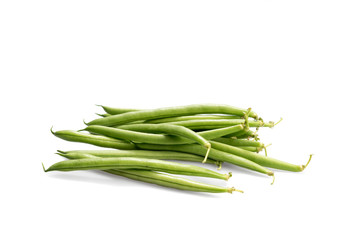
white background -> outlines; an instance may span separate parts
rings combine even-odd
[[[150,239],[235,239],[293,239],[326,238],[359,239],[359,125],[359,100],[357,83],[360,78],[360,5],[358,1],[232,1],[166,0],[136,1],[5,1],[0,2],[1,156],[1,239]],[[200,194],[168,189],[95,172],[42,172],[41,161],[47,167],[63,158],[52,153],[58,150],[88,149],[93,147],[83,144],[66,142],[51,135],[50,129],[79,129],[84,127],[82,120],[91,121],[101,109],[94,104],[131,108],[152,108],[183,105],[195,103],[221,103],[245,108],[250,107],[265,119],[277,121],[281,116],[285,120],[273,129],[260,130],[261,141],[274,144],[269,148],[269,155],[295,164],[305,164],[310,153],[315,154],[309,167],[303,173],[292,173],[277,171],[275,184],[270,186],[271,178],[226,165],[221,172],[232,171],[234,176],[227,184],[244,190],[245,194]],[[210,182],[225,186],[224,182],[215,180]]]

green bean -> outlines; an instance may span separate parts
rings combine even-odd
[[[210,129],[219,128],[236,125],[242,124],[246,124],[244,119],[211,119],[209,120],[192,120],[173,122],[168,122],[167,124],[177,125],[186,127],[193,130],[206,129]],[[273,122],[265,123],[258,121],[249,121],[248,123],[250,127],[273,127]]]
[[[129,142],[109,137],[103,136],[84,133],[76,131],[68,130],[62,130],[54,132],[51,128],[51,131],[55,136],[68,141],[86,143],[102,147],[112,148],[119,149],[135,149],[135,145]]]
[[[267,167],[284,170],[290,171],[297,172],[303,171],[305,169],[305,165],[296,165],[282,161],[269,157],[251,152],[238,148],[221,143],[213,141],[211,141],[212,146],[216,149],[221,151],[225,151],[230,153],[247,159],[265,167]],[[214,150],[213,148],[212,151]]]
[[[203,105],[191,105],[175,107],[163,108],[156,109],[152,110],[144,110],[140,111],[128,112],[107,117],[103,118],[96,119],[86,124],[91,125],[114,126],[122,124],[139,120],[147,120],[160,118],[180,116],[188,115],[201,114],[211,113],[212,114],[227,114],[236,115],[241,117],[247,114],[247,110],[225,105],[219,105],[207,104]],[[253,118],[258,118],[257,114],[251,111],[250,110],[249,116]],[[106,111],[109,107],[105,107],[104,110]]]
[[[240,148],[251,152],[255,152],[257,153],[263,150],[264,149],[260,147],[246,146],[240,146],[237,148]]]
[[[225,138],[222,137],[220,138],[213,139],[214,141],[222,143],[229,145],[238,147],[241,146],[250,146],[263,148],[264,146],[264,144],[260,142],[248,140],[243,139],[239,139]]]
[[[226,193],[224,192],[232,193],[233,191],[244,192],[233,188],[228,188],[212,185],[202,183],[179,177],[161,173],[151,171],[135,170],[105,170],[106,172],[139,181],[146,182],[162,186],[167,187],[183,190],[200,192],[221,193]]]
[[[69,159],[76,159],[92,157],[100,157],[104,158],[109,157],[129,157],[150,158],[168,160],[180,160],[187,161],[202,162],[204,158],[197,155],[172,151],[159,151],[137,150],[82,150],[66,151],[62,151],[58,150],[58,154]],[[205,162],[214,164],[220,167],[220,162],[210,159]]]
[[[103,114],[96,113],[96,115],[97,115],[101,117],[108,117],[112,115],[107,113]]]
[[[161,123],[176,122],[180,121],[197,120],[207,120],[214,119],[212,120],[221,119],[237,119],[241,118],[239,116],[229,115],[214,115],[202,114],[200,115],[195,115],[185,116],[173,117],[163,118],[147,120],[146,119],[145,123]]]
[[[111,115],[121,114],[129,112],[141,111],[139,109],[135,109],[121,108],[113,108],[100,105],[97,105],[101,107],[105,110],[105,112]]]
[[[255,140],[259,140],[258,135],[256,131],[255,132],[251,130],[248,130],[244,129],[244,131],[234,133],[226,135],[223,137],[229,138],[236,137],[238,139],[245,139],[254,138]]]
[[[196,142],[204,146],[208,146],[208,141],[199,135],[192,131],[188,129],[181,126],[177,126],[169,125],[162,124],[162,126],[154,125],[154,127],[162,128],[163,130],[167,129],[168,133],[172,132],[172,135],[167,135],[148,133],[127,130],[109,127],[95,125],[87,126],[84,130],[97,134],[101,134],[105,136],[127,140],[137,142],[155,143],[162,144],[176,144],[191,143]]]
[[[67,160],[55,163],[47,169],[46,168],[45,172],[52,171],[65,171],[88,170],[98,170],[121,169],[129,169],[150,170],[170,173],[175,174],[196,176],[216,178],[226,180],[231,177],[231,173],[227,174],[222,174],[202,167],[174,162],[165,161],[156,159],[137,158],[127,157],[105,158],[93,157],[95,158],[86,158]]]
[[[162,135],[156,134],[144,133],[133,131],[119,129],[103,126],[92,125],[85,128],[84,130],[94,133],[101,134],[110,137],[118,138],[132,141],[148,143],[165,144],[176,144],[176,142],[181,143],[181,139],[179,136],[183,137],[183,141],[192,142],[196,142],[208,149],[207,150],[207,153],[204,158],[203,162],[206,162],[209,152],[211,148],[211,144],[204,138],[191,130],[181,126],[177,126],[168,124],[153,124],[152,128],[160,132],[165,132],[174,135]]]
[[[201,132],[197,132],[197,134],[208,140],[224,136],[225,135],[232,133],[237,133],[244,130],[242,129],[244,128],[242,124],[238,125],[233,126],[216,129],[209,130]],[[133,124],[131,125],[122,125],[117,127],[117,128],[126,130],[144,132],[151,133],[158,132],[162,132],[158,130],[158,126],[163,124]]]
[[[271,176],[275,175],[272,171],[254,162],[239,156],[222,151],[216,150],[217,149],[212,149],[209,154],[209,156],[211,159],[229,163],[245,168],[261,173]],[[190,153],[204,156],[205,152],[201,146],[195,144],[173,145],[159,145],[153,144],[137,143],[136,146],[141,149],[148,150],[157,150],[176,151]]]
[[[77,159],[86,158],[90,158],[99,157],[85,152],[78,152],[78,150],[74,151],[64,151],[58,150],[57,154],[68,159]],[[88,150],[83,150],[86,151]],[[118,150],[121,151],[123,150]],[[126,151],[125,149],[124,151]]]

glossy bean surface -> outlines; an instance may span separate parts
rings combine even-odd
[[[305,166],[303,165],[297,165],[278,160],[278,159],[273,158],[252,152],[247,151],[243,149],[231,146],[221,143],[213,141],[212,140],[212,145],[215,149],[228,152],[233,154],[247,159],[265,167],[267,167],[284,170],[288,171],[299,172],[304,170]]]
[[[212,149],[209,154],[209,156],[211,159],[229,163],[248,169],[264,174],[271,176],[275,175],[272,171],[254,162],[239,156],[222,151],[216,149]],[[176,151],[189,153],[196,154],[203,156],[207,153],[201,146],[195,144],[173,145],[161,145],[151,144],[139,143],[135,145],[140,149],[155,150],[159,150]]]
[[[132,170],[105,170],[106,172],[139,181],[145,182],[162,186],[172,188],[189,191],[203,192],[216,193],[231,193],[234,191],[243,192],[234,188],[230,188],[217,186],[203,183],[176,176],[160,173],[152,171]]]
[[[130,157],[117,157],[103,158],[95,157],[93,158],[86,158],[67,160],[55,163],[45,170],[46,172],[51,171],[66,171],[89,170],[98,170],[121,169],[136,169],[157,171],[170,173],[175,174],[196,176],[216,178],[226,180],[232,175],[227,174],[223,174],[205,168],[192,165],[160,160],[156,159],[136,158]]]
[[[109,137],[104,136],[85,133],[77,131],[69,130],[63,130],[57,131],[55,132],[51,130],[52,133],[57,137],[67,141],[86,143],[102,147],[120,149],[135,149],[135,145],[127,141],[125,141]]]
[[[58,154],[69,159],[74,159],[87,158],[92,156],[95,157],[109,158],[110,157],[131,157],[148,158],[166,160],[179,160],[186,161],[201,162],[203,161],[203,157],[193,154],[171,151],[160,151],[138,150],[84,150],[62,151],[58,150]],[[219,161],[211,160],[213,159],[207,159],[206,163],[214,164],[218,166],[220,165]]]
[[[147,120],[160,118],[180,116],[211,113],[212,114],[227,114],[239,116],[244,116],[247,112],[247,110],[226,105],[206,104],[199,104],[195,105],[192,105],[173,107],[153,109],[151,110],[144,110],[124,113],[102,118],[96,119],[86,124],[91,125],[114,126],[122,124],[139,120]],[[257,114],[251,111],[248,115],[253,118],[258,118]],[[103,109],[106,111],[107,106]]]

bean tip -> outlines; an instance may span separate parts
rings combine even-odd
[[[55,132],[53,130],[53,125],[50,129],[51,133],[55,135]]]
[[[45,168],[43,163],[42,162],[43,171],[46,172],[47,172]]]
[[[86,122],[85,122],[84,118],[83,121],[83,123],[87,126],[90,124]]]

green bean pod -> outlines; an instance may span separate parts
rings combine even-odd
[[[168,122],[167,124],[177,125],[186,127],[193,130],[206,129],[210,129],[221,128],[234,125],[245,124],[245,120],[243,119],[212,119],[208,120],[206,119],[204,120],[192,120],[173,122]],[[272,122],[265,123],[260,121],[248,121],[249,127],[270,127],[270,128],[274,126],[274,123]]]
[[[221,143],[213,141],[211,141],[212,146],[216,149],[221,151],[225,151],[230,153],[247,159],[265,167],[267,167],[284,170],[288,171],[299,172],[304,170],[305,169],[305,165],[296,165],[282,161],[269,157],[255,153],[247,151],[243,149],[235,147]]]
[[[251,130],[248,129],[244,129],[244,131],[233,133],[226,135],[223,137],[229,138],[236,137],[238,139],[245,139],[254,138],[255,140],[259,140],[258,135],[256,131],[255,132]]]
[[[191,105],[174,107],[154,109],[152,110],[145,110],[129,112],[124,113],[102,118],[96,119],[86,124],[91,125],[114,126],[122,124],[139,120],[146,120],[170,117],[209,113],[212,114],[227,114],[234,115],[242,117],[247,113],[247,110],[225,105],[203,104],[198,105]],[[247,114],[252,118],[258,118],[257,114],[251,111]],[[107,107],[103,107],[106,112],[109,108]]]
[[[226,180],[231,177],[231,173],[227,174],[223,174],[205,168],[192,165],[166,161],[155,159],[138,158],[128,157],[102,158],[95,157],[93,158],[85,158],[61,161],[54,164],[44,171],[46,172],[51,171],[66,171],[89,170],[98,170],[121,169],[131,169],[148,170],[164,172],[175,174],[215,178]]]
[[[99,157],[94,155],[93,155],[86,152],[88,150],[83,150],[84,152],[77,152],[81,150],[71,151],[64,151],[58,150],[57,154],[68,159],[75,159],[90,158]],[[127,151],[128,150],[123,150],[125,151]],[[122,150],[118,150],[121,151],[123,151]]]
[[[254,147],[258,147],[263,148],[264,146],[264,144],[260,142],[250,140],[240,139],[225,138],[221,137],[222,138],[217,138],[212,140],[214,141],[222,143],[233,146],[238,147],[250,146]]]
[[[99,105],[98,106],[102,107],[105,112],[110,115],[114,115],[121,114],[129,112],[141,111],[140,109],[136,109],[122,108],[115,108]]]
[[[88,131],[92,133],[99,134],[110,137],[137,142],[151,143],[164,144],[168,145],[171,144],[176,144],[191,143],[196,142],[205,147],[208,148],[211,146],[207,140],[191,130],[181,126],[175,126],[167,124],[160,124],[163,126],[156,126],[158,127],[162,127],[162,130],[166,131],[174,135],[166,135],[147,133],[140,132],[120,129],[116,128],[95,125],[87,126],[84,130]]]
[[[96,115],[97,115],[101,117],[108,117],[112,115],[107,113],[103,114],[96,113]]]
[[[264,149],[260,147],[246,146],[240,146],[236,148],[240,148],[251,152],[255,152],[257,153],[263,150]]]
[[[181,160],[186,161],[201,162],[203,161],[203,157],[193,154],[171,151],[160,151],[138,150],[84,150],[62,151],[58,150],[58,154],[69,159],[76,159],[94,157],[100,157],[104,158],[115,157],[129,157],[148,158],[166,160]],[[205,162],[217,165],[219,167],[221,162],[210,159]]]
[[[86,143],[102,147],[112,148],[119,149],[135,149],[135,145],[127,141],[125,141],[109,137],[98,135],[89,134],[76,131],[68,130],[62,130],[54,132],[51,128],[51,131],[55,136],[68,141]]]
[[[271,176],[275,175],[272,171],[254,162],[239,156],[222,151],[216,149],[212,149],[209,154],[209,156],[211,159],[229,163],[251,170],[264,174]],[[150,150],[157,150],[176,151],[190,153],[199,155],[203,156],[206,154],[205,150],[200,146],[195,144],[173,145],[159,145],[153,144],[137,143],[136,146],[141,149]]]
[[[242,124],[238,125],[237,125],[221,128],[203,131],[201,132],[197,132],[197,134],[204,138],[208,140],[221,137],[232,133],[237,133],[243,131],[244,128]],[[129,125],[125,125],[117,126],[116,128],[133,131],[144,132],[150,133],[159,132],[159,127],[163,124],[133,124]],[[178,143],[181,144],[183,143]]]
[[[227,193],[225,192],[232,193],[233,191],[244,192],[233,188],[229,188],[223,187],[202,183],[184,178],[156,172],[152,171],[134,170],[117,170],[111,169],[113,170],[105,170],[106,172],[124,177],[135,180],[145,182],[162,186],[172,188],[189,191],[201,192],[218,193]]]
[[[176,117],[172,117],[156,119],[146,120],[145,123],[152,123],[156,124],[163,123],[175,122],[193,120],[208,120],[212,119],[215,120],[222,119],[220,120],[227,119],[237,119],[241,118],[239,116],[229,115],[213,115],[205,114],[202,114],[198,115],[182,116]]]

